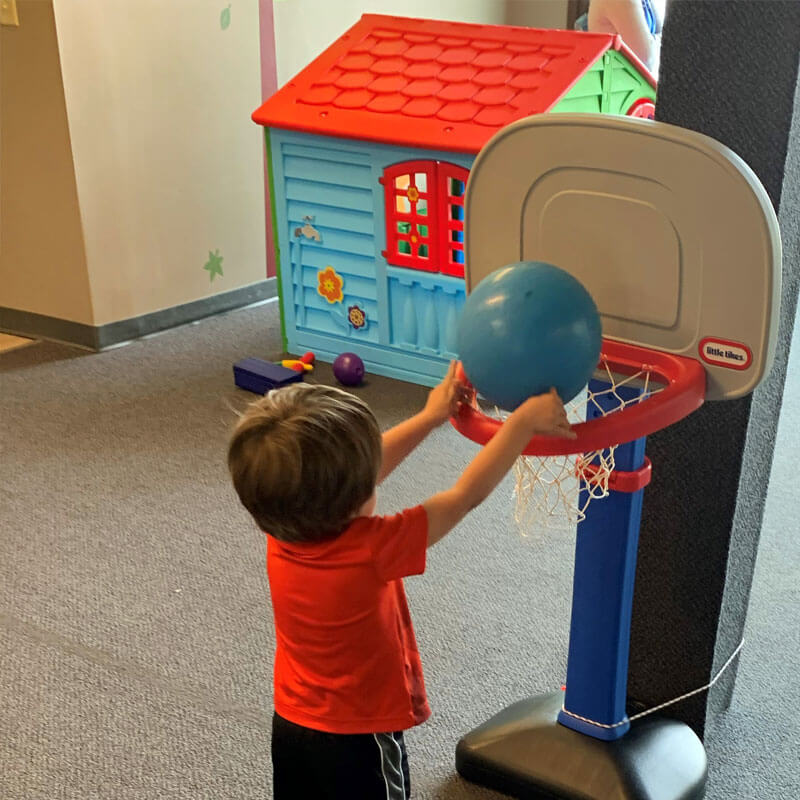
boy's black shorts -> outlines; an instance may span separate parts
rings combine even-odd
[[[402,732],[369,734],[337,734],[321,732],[295,724],[281,717],[277,713],[273,715],[272,736],[272,751],[274,800],[407,800],[410,796],[410,782],[407,756]]]

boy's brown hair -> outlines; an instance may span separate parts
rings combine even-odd
[[[334,387],[303,384],[294,384],[271,392],[250,405],[236,424],[229,447],[228,466],[239,498],[261,529],[277,539],[287,542],[308,542],[331,538],[340,532],[373,494],[381,459],[381,436],[376,419],[367,405],[357,397]]]

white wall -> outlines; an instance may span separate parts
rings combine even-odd
[[[257,0],[54,0],[62,73],[96,326],[128,318],[254,283],[266,275],[262,132],[249,118],[260,102],[260,44]],[[224,275],[213,280],[203,268],[210,250],[220,250]],[[230,26],[222,29],[220,14],[230,4]]]
[[[415,17],[495,24],[504,24],[507,0],[368,0],[275,0],[274,9],[278,83],[280,87],[307,65],[365,13],[379,13]],[[551,0],[558,3],[563,0]]]
[[[512,25],[557,29],[566,28],[568,11],[568,0],[506,0],[506,23]]]
[[[0,307],[49,316],[83,324],[93,324],[93,314],[60,68],[52,0],[18,0],[18,10],[21,22],[19,27],[0,26],[0,180]]]
[[[1,305],[99,326],[188,302],[259,281],[266,275],[262,132],[249,118],[261,101],[259,0],[20,0],[22,28],[3,30],[6,55],[3,72],[4,155],[2,257],[0,263]],[[499,24],[510,22],[547,27],[558,22],[565,0],[347,0],[275,0],[274,11],[279,83],[286,82],[366,12]],[[224,275],[211,281],[203,267],[210,251],[220,250]],[[223,30],[219,15],[230,5],[230,25]],[[16,128],[10,125],[12,106]]]

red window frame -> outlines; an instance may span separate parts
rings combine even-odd
[[[440,273],[464,278],[464,197],[469,171],[465,168],[451,163],[428,160],[415,160],[398,163],[386,168],[380,181],[384,188],[387,249],[382,253],[390,265]],[[424,207],[426,213],[420,213]]]

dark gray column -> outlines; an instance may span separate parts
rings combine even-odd
[[[628,698],[649,708],[709,682],[741,640],[750,592],[796,309],[800,271],[798,219],[800,188],[799,122],[791,136],[800,49],[800,2],[775,0],[675,0],[670,4],[663,37],[657,119],[704,133],[729,146],[755,170],[779,213],[784,247],[784,281],[778,349],[772,374],[751,398],[708,404],[682,422],[650,437],[647,450],[653,464],[653,482],[645,493],[634,604]],[[735,664],[711,691],[669,708],[665,713],[686,722],[702,737],[708,715],[728,706],[735,679]]]

